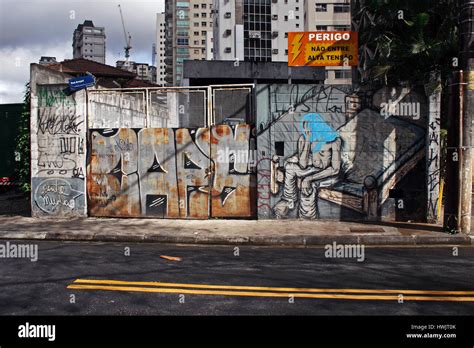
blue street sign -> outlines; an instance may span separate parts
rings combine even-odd
[[[93,86],[95,85],[95,79],[93,75],[87,75],[78,77],[69,80],[69,86],[70,90],[74,91],[78,91],[78,90]]]

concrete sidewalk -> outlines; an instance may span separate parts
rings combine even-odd
[[[57,219],[41,219],[19,216],[0,216],[0,239],[56,240],[75,241],[89,241],[150,242],[180,244],[241,245],[292,246],[298,247],[324,245],[332,243],[379,245],[469,245],[474,244],[472,236],[447,234],[441,231],[441,227],[436,225],[403,223],[377,224],[330,221],[319,220],[315,221],[292,220],[186,220],[91,218]]]

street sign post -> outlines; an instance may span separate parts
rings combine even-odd
[[[288,32],[288,66],[358,66],[358,32],[344,31],[342,32]]]

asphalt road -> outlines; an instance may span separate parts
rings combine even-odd
[[[352,258],[326,258],[324,248],[291,249],[283,248],[241,247],[236,254],[234,247],[190,246],[120,243],[54,242],[9,241],[17,244],[34,243],[38,245],[38,259],[35,263],[27,259],[0,258],[0,315],[257,315],[474,315],[474,248],[460,247],[458,256],[453,256],[453,247],[396,248],[378,247],[366,248],[364,263]],[[425,293],[425,290],[452,291],[472,291],[465,294]],[[163,259],[160,255],[179,257],[181,261]],[[159,282],[174,283],[157,286],[145,282]],[[406,298],[400,303],[399,292]],[[413,295],[419,300],[405,300]],[[408,290],[423,290],[412,294]],[[86,280],[94,280],[94,285],[89,284]],[[365,289],[361,297],[358,289]],[[439,300],[425,300],[431,296]],[[115,284],[110,280],[126,282]],[[303,291],[293,288],[311,288]],[[389,295],[390,299],[378,298]],[[386,293],[381,290],[395,290]]]

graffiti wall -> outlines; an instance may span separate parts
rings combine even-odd
[[[147,128],[95,129],[90,131],[90,156],[88,160],[88,180],[87,185],[89,213],[94,216],[105,216],[175,218],[206,219],[210,217],[250,217],[254,213],[255,197],[251,190],[252,176],[252,169],[249,156],[251,140],[251,126],[242,124],[234,126],[222,125],[206,128]]]
[[[426,216],[427,196],[425,180],[426,175],[425,150],[428,108],[425,97],[416,91],[404,88],[392,89],[385,88],[373,93],[353,93],[349,87],[316,85],[258,85],[257,90],[257,135],[258,139],[257,172],[258,218],[347,219],[423,220]]]
[[[72,96],[66,96],[62,90],[67,86],[62,84],[54,85],[38,85],[32,96],[32,125],[31,130],[32,148],[32,211],[34,216],[51,215],[64,216],[85,214],[85,160],[86,154],[84,94],[79,92]]]
[[[32,208],[34,216],[79,216],[142,217],[196,219],[221,218],[299,219],[420,221],[437,219],[439,195],[439,103],[437,98],[427,98],[422,89],[390,88],[356,93],[348,86],[302,85],[260,85],[237,92],[222,90],[210,94],[207,104],[205,90],[167,90],[161,89],[122,91],[95,90],[90,92],[87,113],[85,90],[68,96],[63,93],[67,79],[59,72],[55,77],[35,65],[32,75],[32,114],[31,122],[32,156]],[[225,100],[226,108],[222,108],[220,100]]]

